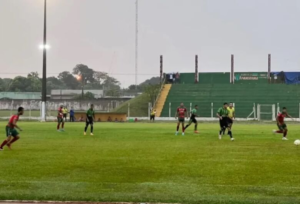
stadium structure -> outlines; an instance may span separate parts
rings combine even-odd
[[[195,59],[195,73],[180,73],[180,80],[175,83],[166,83],[168,75],[163,73],[163,56],[160,57],[160,74],[163,84],[158,98],[155,107],[158,117],[173,117],[178,105],[182,102],[189,108],[196,104],[200,107],[199,111],[202,118],[214,118],[217,110],[225,102],[234,102],[236,109],[236,117],[242,119],[275,120],[277,112],[283,107],[287,107],[290,114],[296,118],[300,118],[300,92],[299,88],[300,80],[300,72],[282,72],[284,71],[275,72],[271,71],[271,55],[268,55],[267,66],[266,72],[235,72],[234,65],[234,55],[231,56],[231,70],[227,72],[204,73],[198,70],[198,57],[196,54]]]

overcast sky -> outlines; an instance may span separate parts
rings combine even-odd
[[[230,70],[230,55],[235,53],[236,71],[267,71],[267,54],[272,53],[272,70],[300,71],[300,0],[139,0],[139,54],[138,79],[139,83],[153,76],[159,76],[159,55],[164,55],[164,72],[194,72],[194,55],[199,54],[199,71],[207,72],[212,71],[224,72]],[[117,78],[124,87],[134,83],[135,63],[135,0],[48,0],[48,41],[51,47],[48,53],[48,76],[56,76],[62,71],[66,70],[71,71],[76,64],[83,63],[98,71],[105,71]],[[43,17],[43,0],[0,0],[0,78],[24,75],[32,71],[42,72],[42,51],[38,48],[42,41]]]

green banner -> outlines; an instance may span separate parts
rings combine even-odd
[[[235,73],[234,75],[235,79],[235,83],[266,83],[267,81],[267,72],[246,72],[242,73]]]

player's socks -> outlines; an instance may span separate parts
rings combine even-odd
[[[285,130],[283,136],[284,137],[288,136],[287,135],[288,130]]]
[[[84,132],[86,132],[88,127],[89,126],[86,126]]]
[[[179,124],[177,127],[177,133],[179,129]]]
[[[60,128],[60,124],[57,124],[57,130],[61,129]]]
[[[184,126],[182,126],[182,127],[182,131],[184,134],[185,130]]]
[[[191,125],[187,125],[183,128],[186,129]]]
[[[8,143],[6,142],[8,141],[4,140],[0,147],[1,149]]]
[[[93,125],[91,125],[91,133],[93,133]]]
[[[231,139],[232,137],[232,132],[230,131],[228,131],[228,135],[229,135]]]
[[[197,131],[197,125],[196,123],[194,130],[195,131]]]

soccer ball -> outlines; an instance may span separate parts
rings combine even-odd
[[[294,144],[298,146],[299,144],[300,146],[300,140],[295,140]]]

